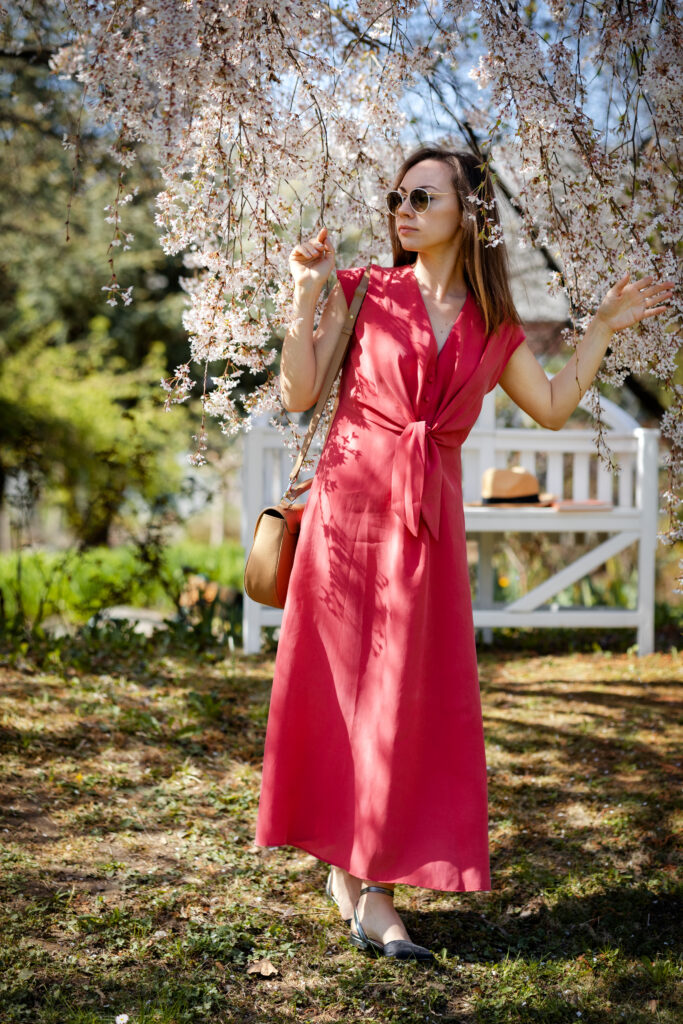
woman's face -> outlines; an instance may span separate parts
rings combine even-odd
[[[431,248],[450,247],[454,242],[461,226],[462,214],[460,203],[451,181],[451,168],[445,162],[434,159],[426,159],[416,164],[408,170],[397,189],[406,197],[396,216],[396,225],[399,238],[404,249],[410,251],[421,252]],[[407,199],[409,192],[416,187],[424,187],[433,197],[425,213],[415,213]],[[448,193],[442,196],[435,193]]]

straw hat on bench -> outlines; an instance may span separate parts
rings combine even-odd
[[[536,476],[519,465],[509,468],[501,468],[491,467],[484,472],[482,479],[481,501],[467,503],[471,505],[479,505],[497,507],[517,507],[521,505],[546,506],[551,505],[555,500],[555,496],[548,493],[540,493],[539,483]]]

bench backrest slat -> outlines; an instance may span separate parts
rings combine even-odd
[[[572,486],[572,496],[574,500],[584,501],[590,497],[589,480],[589,455],[583,452],[575,454],[573,461]]]
[[[546,490],[560,498],[564,497],[564,472],[563,465],[564,461],[562,452],[550,452],[547,457]]]
[[[620,472],[618,476],[618,493],[617,502],[619,506],[632,508],[634,504],[634,481],[635,453],[629,453],[624,455],[620,461]]]

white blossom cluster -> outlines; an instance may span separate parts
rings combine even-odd
[[[649,373],[663,382],[673,399],[660,426],[671,447],[667,455],[670,485],[663,498],[669,517],[666,541],[683,540],[681,519],[683,464],[683,391],[674,381],[680,349],[683,302],[680,255],[683,236],[680,149],[683,134],[683,25],[681,3],[640,2],[628,5],[570,3],[566,0],[548,0],[547,7],[558,31],[549,39],[531,28],[520,5],[492,0],[477,0],[478,21],[488,50],[470,74],[494,99],[493,115],[482,119],[495,162],[513,181],[527,242],[548,248],[563,268],[561,284],[569,299],[574,330],[568,332],[568,341],[575,345],[607,289],[629,269],[633,278],[649,274],[678,284],[667,312],[616,334],[599,376],[619,386],[629,373]],[[599,450],[611,464],[595,402]],[[550,290],[560,287],[557,274]]]
[[[405,118],[401,98],[429,81],[439,67],[468,68],[484,99],[463,113],[484,139],[486,151],[516,189],[526,242],[552,251],[562,270],[550,287],[566,289],[572,311],[574,344],[606,290],[625,270],[675,279],[679,285],[669,312],[617,335],[601,374],[617,384],[630,372],[653,374],[669,388],[673,399],[662,426],[671,446],[671,484],[664,498],[670,514],[669,539],[681,539],[676,524],[683,471],[683,396],[673,383],[680,340],[681,140],[683,136],[683,33],[680,0],[642,0],[626,5],[544,0],[548,32],[536,30],[524,5],[503,0],[275,0],[259,4],[240,0],[65,0],[76,35],[54,60],[55,71],[83,82],[86,102],[99,122],[116,128],[115,153],[121,165],[120,202],[108,213],[119,232],[118,206],[127,198],[123,182],[139,141],[155,148],[164,188],[158,196],[157,220],[165,252],[184,254],[190,360],[166,385],[169,403],[184,401],[191,386],[190,361],[204,366],[204,411],[232,434],[245,425],[233,395],[247,373],[268,371],[276,355],[272,339],[289,325],[292,290],[287,258],[294,244],[326,225],[334,241],[351,225],[363,230],[357,262],[377,254],[378,200],[397,164]],[[266,381],[246,398],[247,413],[281,412],[278,380],[269,370]],[[473,24],[485,51],[475,65],[470,50]],[[221,360],[225,368],[221,376],[208,377],[208,364]],[[206,442],[204,420],[194,461],[201,461]],[[114,276],[108,299],[122,295]]]
[[[138,141],[155,147],[164,187],[158,197],[157,221],[166,253],[183,253],[189,273],[182,283],[188,298],[184,322],[190,338],[190,359],[201,364],[224,360],[225,371],[202,396],[206,414],[218,417],[227,434],[244,426],[232,394],[244,371],[263,372],[276,356],[272,337],[286,325],[292,292],[287,260],[293,244],[325,222],[334,237],[348,224],[367,222],[374,214],[367,198],[386,185],[384,169],[403,123],[395,105],[403,84],[419,71],[420,59],[404,48],[405,22],[416,2],[322,5],[312,0],[280,0],[262,5],[239,0],[153,0],[142,5],[131,0],[68,0],[67,8],[78,35],[54,60],[54,70],[78,78],[97,121],[114,126],[119,139],[113,151],[123,168],[130,164]],[[246,399],[249,413],[281,408],[277,384],[271,378]],[[169,403],[184,401],[192,385],[188,363],[166,385]],[[119,188],[119,201],[106,211],[115,228],[114,246],[120,244],[118,207],[128,199]],[[122,293],[113,272],[107,301],[130,300],[130,292]],[[203,425],[194,461],[201,462],[206,439]]]

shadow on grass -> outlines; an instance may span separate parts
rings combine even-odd
[[[547,685],[538,665],[523,682],[484,679],[482,689],[491,772],[489,783],[493,892],[446,895],[399,886],[396,901],[412,937],[446,956],[436,969],[371,960],[351,948],[337,914],[324,897],[325,867],[299,850],[255,851],[252,843],[272,665],[268,660],[139,641],[114,649],[59,645],[5,660],[2,699],[8,713],[2,737],[4,797],[0,925],[8,938],[0,953],[0,996],[12,1024],[112,1024],[115,1014],[130,1013],[132,1024],[310,1021],[458,1021],[462,1024],[572,1021],[640,1020],[648,999],[657,999],[660,1022],[676,1020],[671,961],[679,940],[680,891],[675,887],[672,818],[677,799],[668,727],[675,696],[665,681],[634,690],[638,680],[615,682],[588,664],[589,684],[563,677],[559,664]],[[250,963],[271,962],[277,974],[246,973]]]
[[[553,904],[499,915],[471,910],[406,912],[402,915],[407,925],[434,949],[446,948],[449,955],[473,962],[489,963],[516,956],[540,960],[574,958],[618,947],[623,954],[637,956],[671,956],[680,951],[680,924],[683,902],[675,889],[656,895],[645,885],[625,884],[602,889],[599,893],[560,896]]]

